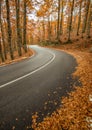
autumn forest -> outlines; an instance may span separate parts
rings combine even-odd
[[[6,130],[10,129],[15,130],[28,130],[32,129],[37,130],[92,130],[92,0],[0,0],[0,129]]]
[[[66,35],[67,40],[66,43],[70,43],[72,41],[71,34],[79,35],[83,38],[85,34],[86,38],[90,38],[90,34],[92,18],[92,1],[90,0],[30,0],[11,0],[13,1],[5,0],[0,0],[0,57],[3,63],[7,59],[7,55],[9,55],[12,60],[16,57],[14,57],[14,53],[16,50],[18,54],[20,57],[23,53],[27,53],[27,45],[30,44],[37,44],[42,43],[46,45],[54,43],[54,44],[58,44],[62,43],[62,35]]]

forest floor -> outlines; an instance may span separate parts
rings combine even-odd
[[[8,64],[10,64],[21,61],[22,60],[29,58],[31,55],[32,57],[33,52],[34,54],[33,49],[32,51],[30,48],[28,48],[28,52],[26,54],[22,48],[22,56],[20,56],[19,58],[18,53],[17,51],[14,51],[14,60],[12,60],[11,61],[10,56],[11,55],[7,54],[7,60],[5,62],[1,62],[1,58],[0,61],[0,66],[4,66]]]
[[[64,105],[58,109],[54,112],[53,112],[51,116],[47,116],[46,119],[45,117],[41,123],[37,124],[36,120],[38,116],[37,115],[37,114],[33,116],[33,124],[32,126],[34,130],[92,130],[92,39],[73,39],[73,40],[72,44],[65,44],[53,46],[49,46],[50,48],[54,48],[56,49],[65,51],[67,53],[72,55],[76,58],[78,65],[76,68],[76,70],[73,74],[74,77],[79,77],[79,82],[80,80],[82,84],[81,88],[80,86],[74,86],[75,90],[69,93],[69,96],[61,99],[61,103]]]

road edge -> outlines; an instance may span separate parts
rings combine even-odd
[[[35,54],[35,52],[31,47],[30,50],[32,53],[32,55],[27,57],[28,56],[22,56],[20,59],[20,57],[10,61],[11,62],[6,63],[2,63],[0,64],[0,68],[3,67],[17,63],[27,59],[32,58]]]

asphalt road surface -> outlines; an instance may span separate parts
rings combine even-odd
[[[30,47],[36,51],[35,55],[28,59],[22,61],[18,63],[16,63],[2,67],[0,67],[0,130],[12,130],[14,127],[14,130],[26,130],[26,126],[30,126],[28,130],[31,130],[32,119],[31,118],[34,113],[37,112],[39,116],[38,121],[39,123],[46,115],[50,115],[54,110],[60,106],[61,98],[62,96],[66,96],[68,92],[72,90],[72,84],[77,80],[73,80],[71,75],[74,71],[77,64],[76,65],[76,60],[70,55],[62,51],[63,52],[59,51],[56,50],[43,48],[36,45],[34,45]]]

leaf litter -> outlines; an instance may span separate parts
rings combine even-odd
[[[36,121],[38,117],[37,114],[32,117],[33,121],[32,128],[35,130],[91,130],[91,126],[90,122],[91,120],[92,122],[92,54],[87,51],[84,49],[82,49],[82,51],[72,47],[72,50],[70,45],[66,45],[68,46],[66,48],[61,46],[60,46],[56,48],[60,50],[62,49],[68,53],[72,55],[76,58],[78,65],[75,72],[73,74],[74,77],[79,77],[79,81],[83,84],[82,85],[81,87],[77,86],[74,86],[75,90],[71,92],[70,92],[68,97],[63,97],[61,101],[62,104],[60,108],[55,111],[49,116],[45,117],[41,123],[37,123],[37,121]],[[89,118],[90,120],[89,122],[88,120]]]

